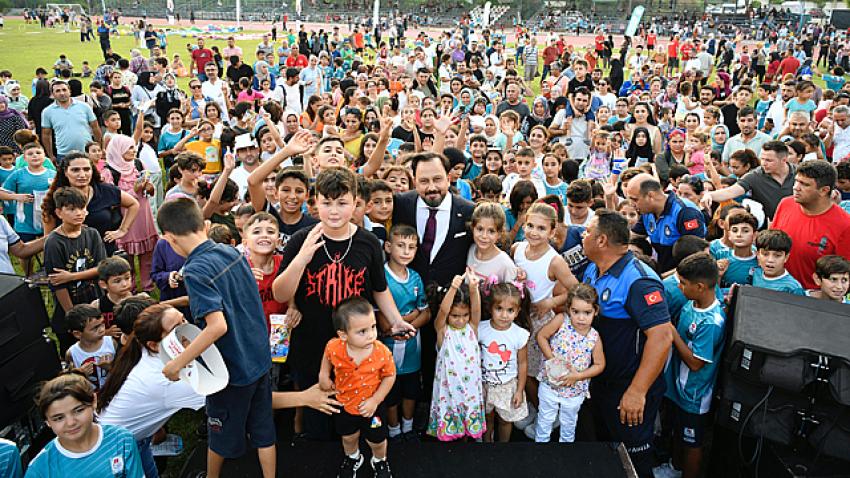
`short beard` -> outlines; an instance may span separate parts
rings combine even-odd
[[[439,199],[435,202],[430,201],[432,200],[427,199],[424,197],[422,198],[423,202],[425,202],[428,207],[434,208],[439,207],[442,202],[445,198],[445,195],[441,195]]]

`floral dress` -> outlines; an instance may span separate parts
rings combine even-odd
[[[480,351],[475,330],[468,324],[459,330],[447,324],[442,345],[438,352],[429,422],[427,433],[436,437],[441,441],[451,441],[465,437],[480,438],[486,429],[482,384]]]
[[[575,372],[582,372],[588,369],[592,364],[592,351],[599,339],[599,333],[592,327],[585,336],[580,333],[573,327],[568,318],[565,318],[564,322],[557,332],[551,337],[549,341],[554,357],[570,365]],[[550,383],[552,390],[561,397],[568,398],[583,396],[589,399],[589,379],[579,381],[569,387],[557,386]],[[542,367],[536,378],[541,381],[548,381],[545,371]]]

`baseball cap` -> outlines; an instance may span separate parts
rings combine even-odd
[[[257,147],[256,142],[252,138],[250,133],[246,133],[236,136],[235,141],[234,150],[238,151],[238,150],[246,148],[253,148]]]

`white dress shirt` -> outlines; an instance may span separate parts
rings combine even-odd
[[[431,255],[429,259],[429,265],[438,253],[440,248],[445,241],[448,232],[451,214],[452,200],[452,194],[448,193],[437,208],[435,239],[431,251]],[[417,231],[420,238],[424,237],[427,221],[428,220],[430,207],[423,201],[421,197],[417,197],[417,202],[416,215]]]

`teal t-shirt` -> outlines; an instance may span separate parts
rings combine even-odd
[[[22,154],[16,158],[15,169],[19,169],[26,168],[27,164]],[[43,165],[47,169],[55,171],[56,168],[51,159],[47,157],[45,157]]]
[[[41,203],[57,172],[47,169],[37,174],[33,174],[27,167],[16,171],[9,176],[3,184],[3,189],[16,194],[33,194],[35,197],[33,202],[18,204],[15,210],[14,230],[19,234],[40,234],[44,231],[40,213],[41,209]],[[36,209],[40,211],[38,215],[34,214]]]
[[[691,371],[674,349],[664,376],[668,385],[665,395],[684,411],[693,414],[705,414],[709,412],[711,404],[713,387],[716,381],[724,339],[725,315],[721,303],[716,301],[706,309],[697,309],[693,301],[688,301],[682,308],[679,321],[676,330],[696,358],[706,363],[697,371]]]
[[[47,478],[63,476],[72,477],[107,477],[120,476],[128,478],[143,478],[144,474],[142,470],[141,461],[135,440],[130,432],[118,426],[93,424],[100,429],[100,437],[93,449],[86,453],[74,453],[63,448],[57,439],[52,440],[35,458],[30,464],[25,477],[30,478]]]
[[[388,287],[401,315],[406,315],[416,310],[424,310],[428,308],[424,287],[421,277],[413,270],[408,268],[406,278],[397,277],[390,269],[386,263],[384,269]],[[397,340],[389,336],[381,340],[392,352],[396,367],[397,374],[401,375],[413,373],[419,371],[421,366],[421,342],[418,333],[414,338],[407,340]]]
[[[778,277],[774,278],[766,278],[762,269],[758,266],[753,273],[752,286],[792,293],[790,294],[805,296],[805,291],[801,285],[791,274],[786,271]]]

